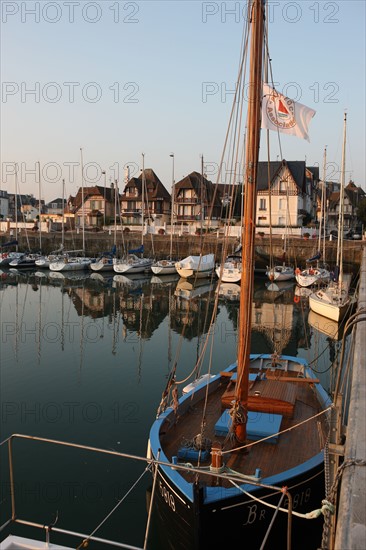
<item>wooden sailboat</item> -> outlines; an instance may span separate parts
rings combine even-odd
[[[348,281],[345,280],[343,272],[343,239],[344,205],[345,166],[346,138],[346,134],[347,114],[344,112],[343,142],[341,176],[341,182],[339,202],[340,206],[338,224],[337,261],[337,266],[331,282],[325,290],[321,289],[309,296],[309,306],[312,311],[337,322],[341,321],[349,309],[351,301],[349,294]]]
[[[151,499],[158,530],[164,533],[159,548],[190,549],[234,548],[244,545],[249,548],[261,548],[268,540],[268,548],[287,548],[291,540],[291,519],[293,524],[292,539],[302,540],[311,532],[321,535],[322,520],[304,521],[305,514],[319,507],[324,494],[323,453],[328,428],[325,415],[331,401],[303,358],[274,354],[250,354],[254,276],[254,253],[257,170],[260,134],[264,21],[264,0],[253,0],[250,5],[251,49],[246,150],[244,218],[242,240],[243,252],[237,361],[215,376],[206,378],[190,392],[180,398],[176,367],[171,373],[155,420],[150,431],[148,454],[161,462],[156,467]],[[286,494],[296,506],[297,518],[289,510],[290,506]],[[211,337],[216,330],[213,323],[210,332]]]

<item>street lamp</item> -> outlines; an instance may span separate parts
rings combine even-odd
[[[171,219],[170,226],[171,224],[170,230],[171,234],[170,247],[170,260],[172,257],[172,237],[174,229],[174,219],[173,221],[174,205],[175,186],[174,173],[174,159],[175,161],[174,153],[171,153],[170,156],[172,159],[172,182],[171,209]]]

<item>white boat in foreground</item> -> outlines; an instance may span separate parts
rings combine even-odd
[[[349,294],[349,282],[343,272],[343,238],[344,216],[344,195],[345,173],[346,139],[346,130],[347,114],[344,112],[343,141],[341,178],[340,197],[340,210],[338,220],[337,265],[333,273],[332,280],[326,289],[321,289],[309,296],[309,306],[312,311],[337,322],[341,321],[351,307],[352,303]]]
[[[333,283],[326,288],[325,290],[321,289],[309,296],[309,303],[310,309],[316,313],[334,321],[337,322],[341,321],[347,312],[351,305],[351,300],[346,285],[340,285],[337,283]]]
[[[206,255],[194,256],[189,256],[179,262],[176,262],[175,266],[178,273],[181,277],[186,279],[193,278],[202,278],[209,277],[213,274],[215,266],[215,259],[214,254],[210,254]]]

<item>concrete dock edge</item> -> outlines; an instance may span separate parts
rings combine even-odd
[[[345,468],[342,475],[335,543],[334,550],[366,550],[366,465],[352,465]],[[351,396],[345,450],[345,461],[354,460],[366,461],[366,320],[357,323],[353,369]],[[366,247],[364,247],[361,267],[358,305],[358,309],[366,307]]]

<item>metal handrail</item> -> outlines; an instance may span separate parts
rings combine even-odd
[[[189,467],[182,464],[174,464],[153,458],[143,457],[126,453],[115,451],[79,444],[39,437],[22,434],[13,434],[6,439],[0,442],[0,447],[11,440],[17,438],[43,442],[68,447],[97,452],[104,454],[131,459],[151,465],[159,465],[181,471],[188,471],[191,473],[198,473],[210,477],[214,476],[223,479],[228,479],[228,475],[213,472],[210,470],[206,470],[189,466]],[[266,484],[248,477],[239,475],[231,474],[229,478],[242,483],[245,482],[255,486],[282,492],[282,487]]]
[[[158,459],[139,456],[80,444],[21,434],[13,434],[0,443],[0,448],[7,443],[8,445],[10,488],[12,513],[11,518],[0,527],[0,532],[4,530],[9,524],[16,523],[32,527],[43,529],[46,531],[46,540],[49,541],[49,536],[51,531],[66,535],[82,538],[85,542],[90,540],[108,545],[131,550],[143,550],[142,548],[97,537],[58,528],[53,525],[45,525],[30,521],[19,519],[16,516],[13,462],[13,439],[20,439],[30,440],[95,452],[108,455],[117,456],[121,458],[126,458],[145,463],[147,465],[172,467],[176,470],[183,471],[188,471],[191,473],[198,473],[202,475],[213,476],[224,479],[228,479],[228,475],[213,472],[209,468],[207,470],[179,464],[173,464]],[[240,483],[244,482],[256,486],[281,492],[283,488],[263,483],[250,477],[244,479],[241,475],[230,474],[230,479]],[[145,545],[148,536],[149,524],[148,522],[145,537]]]

